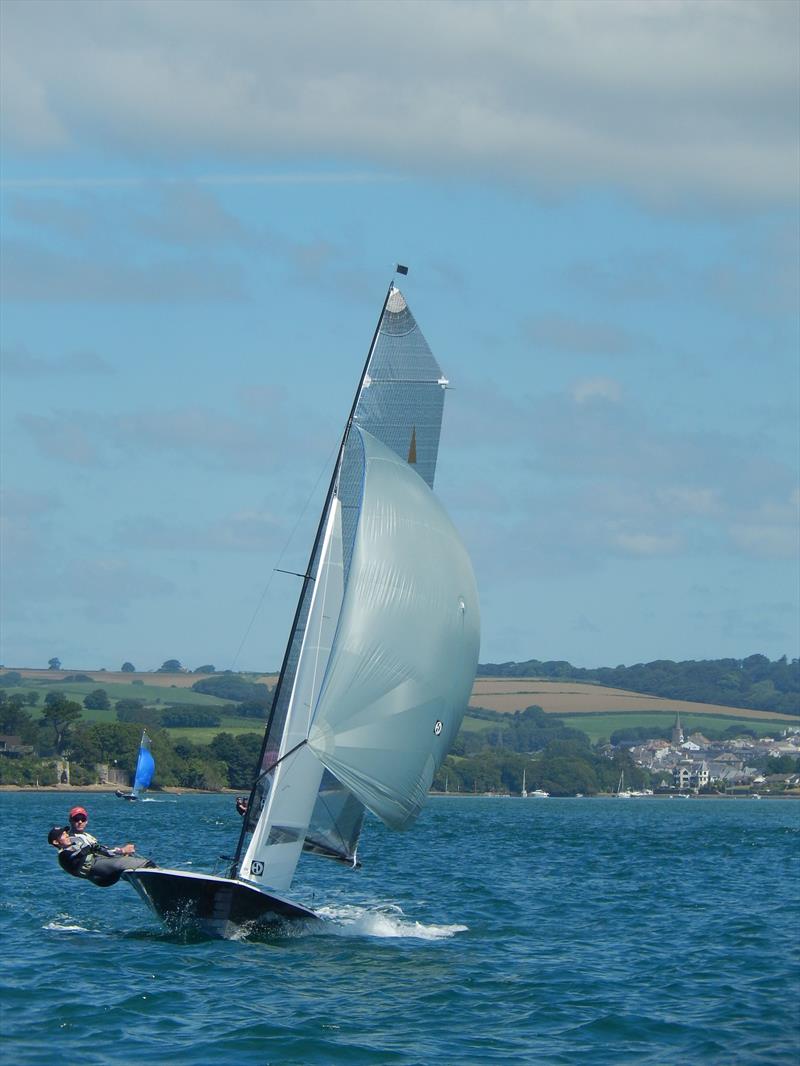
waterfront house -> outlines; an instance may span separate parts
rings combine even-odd
[[[13,757],[20,757],[26,755],[32,754],[34,750],[32,746],[25,744],[20,736],[16,735],[0,735],[0,754]]]

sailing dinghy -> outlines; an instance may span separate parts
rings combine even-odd
[[[140,792],[144,791],[150,786],[155,770],[155,764],[151,750],[150,739],[144,729],[140,743],[132,791],[128,793],[117,790],[116,795],[120,798],[132,801],[138,800]]]
[[[286,897],[303,850],[354,866],[365,808],[393,829],[407,829],[421,811],[436,772],[458,732],[470,696],[479,650],[479,605],[469,554],[433,490],[445,391],[447,383],[398,287],[388,288],[344,432],[301,589],[235,854],[225,876],[164,869],[141,869],[124,875],[161,919],[172,925],[188,920],[210,935],[229,937],[257,926],[317,917],[312,910]]]

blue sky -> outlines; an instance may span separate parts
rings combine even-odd
[[[156,668],[167,658],[224,668],[271,669],[280,663],[297,587],[273,568],[302,568],[333,453],[393,265],[410,264],[402,289],[450,381],[436,484],[475,561],[482,606],[482,662],[553,657],[589,667],[670,658],[798,654],[798,348],[798,5],[783,2],[337,3],[5,2],[0,9],[2,57],[2,650],[6,666],[43,666],[55,655],[69,668]]]

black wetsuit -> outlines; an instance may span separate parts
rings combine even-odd
[[[62,869],[72,876],[87,879],[99,887],[108,887],[116,883],[126,870],[155,866],[151,860],[141,856],[111,854],[111,850],[97,843],[82,846],[74,844],[68,848],[61,849],[58,854],[58,862]]]

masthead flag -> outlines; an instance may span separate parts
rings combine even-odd
[[[408,267],[401,264],[396,264],[396,271],[398,274],[407,275],[408,273]]]

